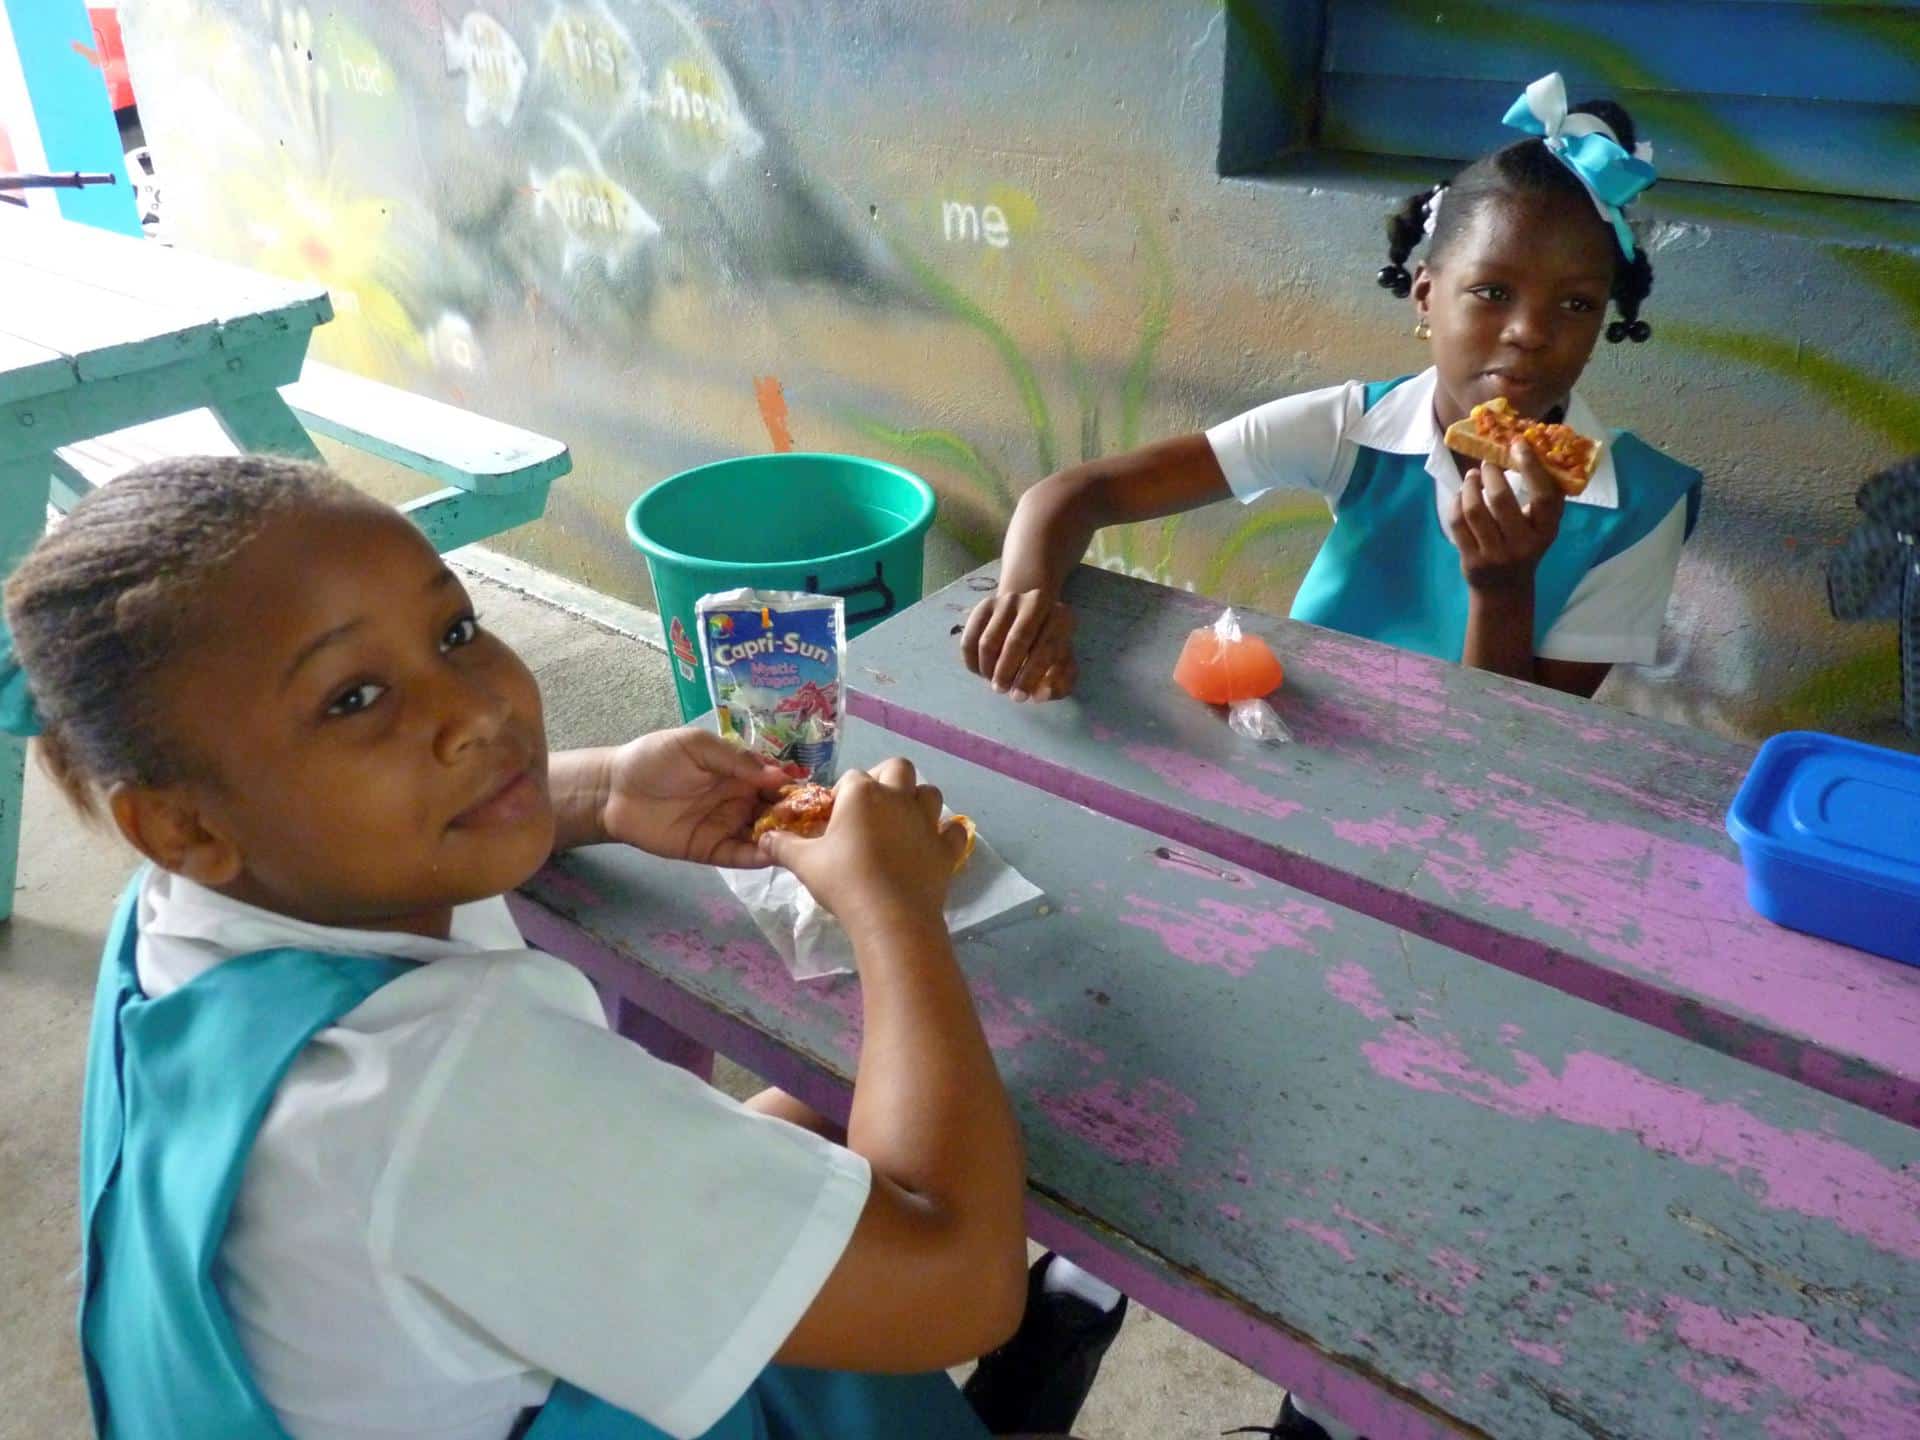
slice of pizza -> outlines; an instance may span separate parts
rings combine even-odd
[[[1476,460],[1507,466],[1513,442],[1522,440],[1533,449],[1556,484],[1568,497],[1582,494],[1597,467],[1603,443],[1580,434],[1568,425],[1530,420],[1516,412],[1503,396],[1474,407],[1469,416],[1449,427],[1444,437],[1449,448]]]
[[[953,866],[956,874],[966,866],[974,850],[977,839],[977,827],[970,817],[962,814],[955,814],[948,817],[941,826],[942,833],[957,826],[964,831],[965,841],[963,850]]]
[[[815,783],[786,786],[781,792],[781,797],[756,820],[751,833],[755,840],[772,830],[783,830],[807,839],[820,838],[829,826],[836,794],[831,788]],[[966,865],[975,847],[977,836],[976,824],[967,815],[953,814],[942,823],[942,831],[958,827],[964,832],[965,845],[954,867],[956,873]]]
[[[789,785],[782,789],[780,798],[757,819],[751,832],[755,841],[770,831],[781,830],[809,839],[818,838],[825,833],[831,818],[835,797],[832,789],[816,783]]]

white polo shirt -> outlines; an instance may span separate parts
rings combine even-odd
[[[139,893],[137,967],[141,990],[156,999],[231,956],[282,947],[423,961],[311,1040],[281,1083],[252,1150],[214,1275],[257,1383],[293,1440],[504,1440],[524,1407],[541,1404],[557,1375],[683,1438],[707,1431],[741,1396],[793,1330],[841,1256],[866,1203],[871,1174],[864,1159],[813,1134],[752,1112],[609,1030],[591,983],[566,963],[526,949],[501,899],[459,908],[448,941],[324,928],[277,916],[153,869]]]
[[[1275,489],[1308,489],[1321,493],[1336,512],[1361,447],[1402,455],[1421,455],[1435,484],[1435,503],[1443,522],[1448,501],[1460,491],[1462,478],[1433,410],[1437,374],[1431,368],[1392,390],[1369,411],[1365,409],[1363,383],[1352,382],[1271,401],[1206,431],[1211,447],[1236,497],[1249,504]],[[1651,663],[1654,659],[1684,540],[1686,506],[1683,499],[1641,540],[1586,572],[1536,652],[1543,658],[1600,663]],[[1609,445],[1586,489],[1568,503],[1619,508],[1619,482]],[[1569,398],[1566,421],[1581,433],[1598,438],[1612,434],[1577,392]]]

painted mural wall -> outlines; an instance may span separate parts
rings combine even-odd
[[[646,602],[646,573],[622,533],[625,507],[652,482],[703,461],[788,445],[869,453],[915,467],[941,492],[930,581],[991,556],[1019,492],[1056,466],[1202,425],[1293,388],[1404,373],[1424,364],[1407,312],[1374,286],[1387,199],[1436,176],[1430,164],[1365,176],[1310,170],[1253,180],[1218,175],[1228,26],[1260,20],[1250,0],[370,0],[122,0],[129,51],[176,241],[330,286],[341,317],[315,341],[325,358],[567,439],[578,461],[541,524],[510,537],[506,548],[610,593]],[[1876,468],[1920,449],[1920,228],[1911,205],[1754,200],[1743,191],[1699,187],[1654,211],[1654,343],[1601,349],[1585,387],[1599,411],[1708,472],[1708,511],[1683,567],[1660,663],[1609,682],[1616,704],[1746,735],[1806,723],[1887,739],[1898,704],[1893,633],[1827,619],[1822,562],[1851,526],[1853,489]],[[1328,523],[1322,506],[1302,495],[1105,536],[1099,562],[1244,603],[1284,609]],[[1920,40],[1890,39],[1920,75]]]

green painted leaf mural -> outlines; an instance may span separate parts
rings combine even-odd
[[[1698,352],[1743,364],[1797,383],[1858,424],[1877,432],[1905,452],[1920,453],[1920,392],[1867,375],[1857,367],[1829,357],[1799,341],[1716,329],[1682,322],[1668,322],[1661,335]]]

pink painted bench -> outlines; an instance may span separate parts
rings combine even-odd
[[[948,755],[851,722],[852,763],[904,752],[974,816],[996,848],[1047,892],[1045,902],[961,943],[960,956],[1028,1138],[1031,1232],[1191,1331],[1379,1440],[1499,1436],[1546,1440],[1712,1435],[1722,1439],[1920,1435],[1920,1136],[1910,1127],[1489,965],[1153,832],[1103,817]],[[716,876],[611,847],[566,856],[515,900],[528,939],[584,968],[625,1032],[683,1064],[717,1049],[843,1120],[862,1025],[856,980],[795,983]],[[1084,721],[1059,709],[1021,724],[1072,726]],[[1217,1430],[1267,1417],[1219,1415]]]
[[[1080,696],[1048,706],[1015,706],[961,667],[957,627],[996,574],[991,566],[938,593],[855,643],[852,710],[867,720],[1153,832],[1194,851],[1301,889],[1558,990],[1913,1125],[1920,1124],[1920,970],[1777,928],[1751,911],[1723,815],[1753,755],[1750,747],[1309,626],[1248,612],[1242,623],[1269,640],[1288,670],[1278,706],[1297,743],[1273,749],[1250,746],[1172,685],[1169,674],[1187,632],[1216,618],[1219,603],[1083,567],[1067,593],[1079,612]]]

